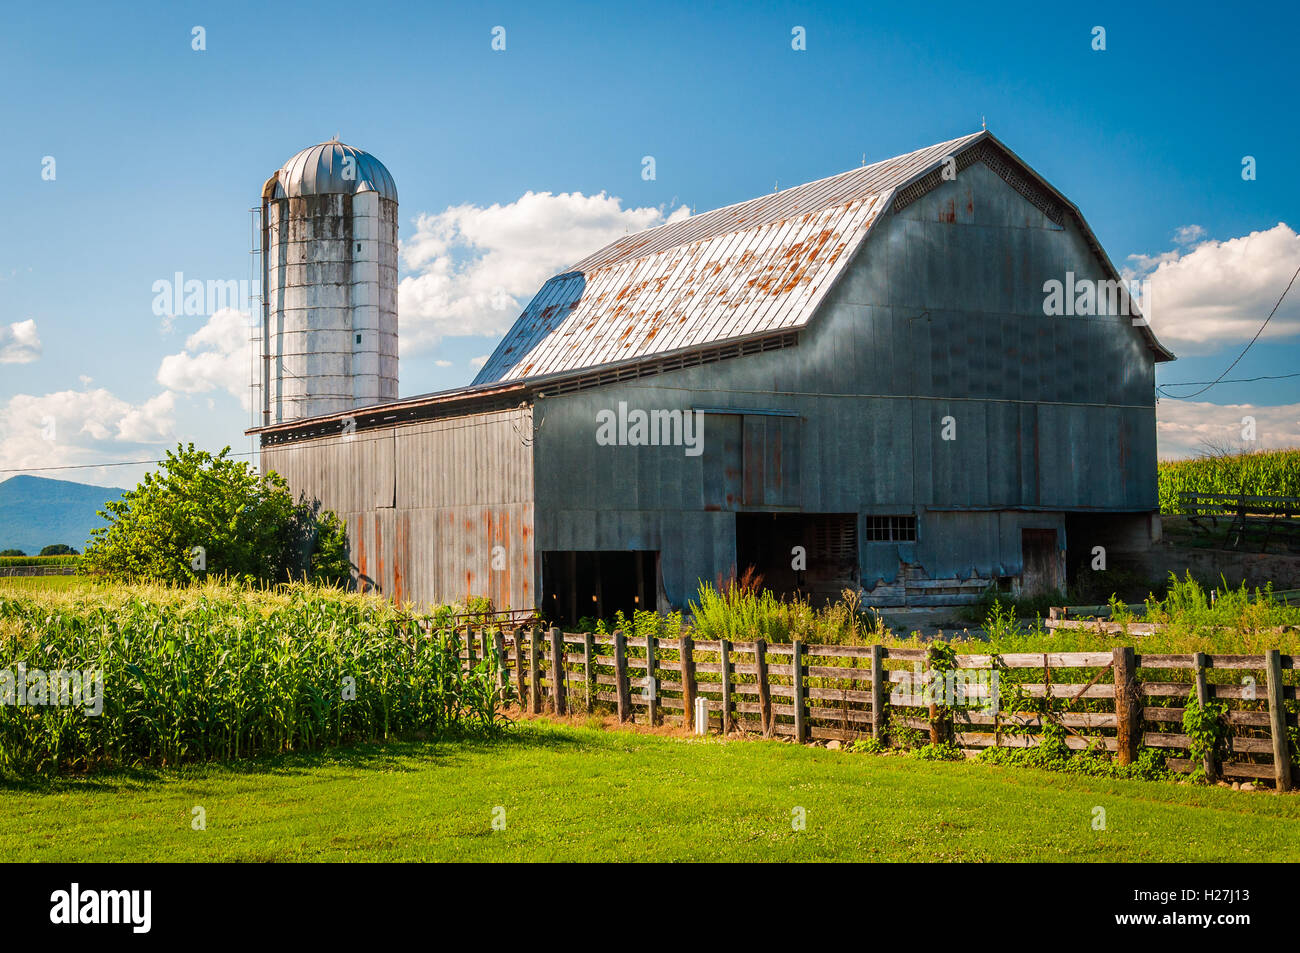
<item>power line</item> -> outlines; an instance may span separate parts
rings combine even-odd
[[[165,463],[164,459],[152,459],[150,460],[127,461],[92,464],[14,468],[0,469],[0,473],[22,473],[67,470],[95,469],[113,467],[134,466]],[[242,457],[255,455],[260,451],[251,451],[249,452],[232,452],[225,455],[228,457]]]
[[[1226,376],[1246,354],[1258,339],[1280,306],[1296,280],[1300,275],[1300,265],[1294,274],[1271,311],[1251,340],[1237,357],[1219,376],[1216,380],[1207,384],[1199,390],[1191,394],[1185,395],[1173,395],[1166,392],[1163,387],[1156,388],[1161,394],[1172,399],[1190,399],[1198,396],[1217,384],[1222,383]]]
[[[1266,375],[1249,378],[1229,379],[1217,381],[1219,383],[1243,383],[1294,378],[1300,376],[1300,372],[1280,375]],[[1170,382],[1160,386],[1162,387],[1171,386],[1195,386],[1205,384],[1215,384],[1217,382],[1198,381],[1192,381],[1188,382]]]

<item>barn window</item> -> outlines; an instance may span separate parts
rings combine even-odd
[[[866,541],[871,542],[894,541],[916,541],[916,515],[901,515],[899,516],[866,516]]]

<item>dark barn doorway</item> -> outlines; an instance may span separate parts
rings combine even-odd
[[[804,595],[816,603],[837,598],[845,587],[858,587],[858,519],[856,514],[739,513],[736,518],[737,534],[737,573],[741,575],[750,567],[763,576],[762,586],[781,596]],[[799,559],[796,547],[802,548],[803,558]]]
[[[1023,566],[1021,580],[1021,594],[1027,596],[1044,595],[1064,589],[1063,569],[1058,544],[1058,533],[1056,529],[1022,529],[1022,552]]]
[[[544,615],[559,625],[575,625],[584,617],[611,619],[620,609],[628,618],[637,609],[656,611],[659,574],[659,551],[545,551],[542,555]]]

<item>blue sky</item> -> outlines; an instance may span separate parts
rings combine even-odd
[[[97,3],[12,8],[0,37],[7,227],[0,231],[0,469],[146,459],[176,439],[248,451],[247,414],[230,388],[213,386],[216,330],[196,341],[207,317],[179,316],[167,323],[152,312],[153,283],[179,272],[199,280],[248,277],[249,215],[263,181],[295,151],[333,136],[374,153],[389,167],[400,189],[402,240],[426,243],[403,270],[401,392],[408,395],[466,383],[503,328],[465,304],[455,321],[441,320],[420,276],[441,267],[451,277],[449,295],[471,295],[470,282],[499,282],[520,308],[536,276],[565,264],[545,255],[517,269],[501,259],[530,256],[539,228],[565,234],[552,256],[581,249],[592,236],[653,223],[682,205],[701,211],[830,174],[977,130],[982,122],[1079,206],[1117,266],[1152,267],[1163,254],[1188,313],[1186,341],[1156,329],[1181,358],[1159,371],[1160,382],[1212,380],[1236,356],[1300,262],[1297,127],[1293,105],[1295,6],[1088,4],[1060,10],[1041,4],[683,4],[614,5],[254,4],[135,4],[130,11]],[[1266,443],[1296,443],[1300,378],[1218,386],[1199,401],[1258,408]],[[1264,338],[1233,371],[1232,378],[1293,373],[1300,363],[1299,289]],[[1233,421],[1242,412],[1162,403],[1162,452],[1170,456],[1201,435],[1197,420]],[[120,485],[138,479],[138,468],[53,471],[45,475]],[[35,442],[32,419],[55,418],[59,436]],[[807,50],[791,50],[793,27],[806,28]],[[494,26],[506,27],[506,50],[491,49]],[[1106,50],[1092,50],[1094,26],[1106,28]],[[204,27],[206,50],[191,49],[194,26]],[[1244,156],[1255,158],[1257,178],[1242,180]],[[529,192],[571,199],[518,203]],[[47,155],[57,163],[54,181],[41,178]],[[655,157],[655,179],[640,175],[647,154]],[[580,206],[575,198],[604,194],[605,204]],[[167,357],[187,358],[159,380]],[[458,271],[485,256],[474,276]]]

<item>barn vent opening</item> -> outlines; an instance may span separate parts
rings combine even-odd
[[[819,603],[837,598],[845,587],[858,587],[858,523],[856,514],[737,513],[737,575],[751,567],[763,577],[763,587],[785,597],[800,595]]]
[[[634,551],[543,551],[542,556],[543,584],[543,612],[547,619],[560,625],[576,625],[584,618],[610,620],[619,610],[630,618],[635,610],[656,611],[659,573],[659,551],[638,550]]]

